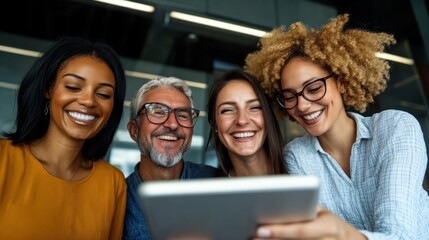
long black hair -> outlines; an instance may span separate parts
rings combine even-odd
[[[223,74],[220,78],[216,79],[209,89],[209,93],[207,106],[208,114],[208,120],[211,127],[209,139],[206,146],[206,150],[209,147],[210,141],[213,141],[213,146],[219,161],[224,172],[227,173],[233,168],[231,160],[227,150],[220,140],[217,134],[213,133],[216,127],[216,101],[219,93],[229,81],[237,79],[245,81],[251,85],[257,96],[261,104],[265,121],[265,127],[267,134],[267,136],[263,146],[267,152],[269,168],[271,174],[282,174],[287,172],[283,155],[284,140],[276,117],[273,110],[269,104],[268,98],[257,80],[251,75],[240,69],[234,69]]]
[[[27,143],[40,138],[46,134],[48,127],[50,118],[49,114],[45,115],[44,110],[49,100],[46,95],[55,84],[56,76],[58,72],[67,62],[76,57],[83,56],[89,56],[94,57],[103,61],[109,66],[114,75],[116,82],[114,97],[114,104],[111,116],[106,125],[99,133],[90,139],[86,140],[82,149],[82,154],[85,159],[96,160],[104,157],[111,143],[122,116],[126,85],[126,81],[124,69],[118,55],[111,47],[103,43],[94,43],[82,38],[76,37],[63,37],[54,44],[39,58],[35,62],[26,74],[21,82],[18,92],[17,115],[15,123],[17,129],[13,132],[4,132],[3,134],[6,138],[11,139],[13,144],[18,144]]]

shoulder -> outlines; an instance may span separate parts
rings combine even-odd
[[[410,131],[420,131],[420,125],[417,119],[412,115],[404,111],[398,110],[385,110],[367,117],[356,113],[348,112],[354,118],[357,123],[359,131],[367,131],[374,134],[386,134],[403,132]]]
[[[137,188],[138,185],[142,182],[138,171],[138,167],[139,163],[138,162],[134,168],[134,171],[129,175],[126,177],[126,181],[127,185],[128,186],[132,188]]]
[[[14,145],[12,144],[12,140],[0,139],[0,159],[5,160],[2,162],[6,161],[10,161],[13,160],[16,164],[19,159],[24,159],[29,152],[29,149],[26,144],[20,144]]]
[[[395,110],[389,109],[391,110],[385,110],[378,113],[373,114],[372,116],[366,117],[356,113],[351,113],[354,118],[358,121],[367,122],[371,122],[378,125],[381,124],[387,124],[387,126],[396,126],[396,125],[401,123],[402,122],[406,123],[407,122],[414,124],[418,124],[417,120],[414,116],[407,112],[399,110]]]
[[[15,148],[22,148],[23,145],[14,145],[12,144],[12,140],[6,139],[0,139],[0,148],[1,150],[5,150]]]
[[[218,168],[215,168],[215,167],[203,164],[196,163],[188,161],[184,161],[184,172],[187,172],[191,178],[208,177],[214,177],[218,175]]]
[[[29,154],[29,149],[26,144],[13,145],[11,140],[0,139],[0,172],[3,172],[0,175],[0,191],[1,189],[2,177],[15,175],[18,176],[18,171],[25,175],[31,170],[27,165],[28,163],[27,158]]]
[[[104,171],[110,171],[114,174],[118,174],[123,175],[122,171],[121,171],[117,168],[103,159],[100,159],[94,162],[96,167],[103,170]]]
[[[122,179],[125,183],[125,178],[123,172],[106,161],[102,159],[98,159],[100,160],[94,161],[94,171],[95,171],[99,174],[97,175],[102,175],[106,177],[112,177],[115,179],[122,181]]]
[[[391,110],[386,110],[379,112],[381,113],[374,114],[374,117],[377,118],[384,119],[382,118],[393,119],[408,118],[415,119],[415,117],[409,113],[401,110],[397,110],[389,109]]]
[[[314,143],[314,137],[313,137],[309,135],[303,135],[305,136],[297,137],[295,138],[286,144],[285,149],[284,147],[285,152],[289,151],[296,152],[307,152],[311,150],[309,149],[313,149]]]

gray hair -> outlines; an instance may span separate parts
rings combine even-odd
[[[137,118],[137,113],[140,109],[143,97],[149,91],[159,87],[170,87],[177,90],[185,95],[189,100],[191,104],[191,107],[194,107],[194,103],[192,97],[192,92],[190,88],[185,81],[174,77],[159,77],[161,78],[152,79],[147,83],[142,86],[136,93],[131,102],[130,107],[130,120]]]

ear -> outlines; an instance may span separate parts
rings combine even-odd
[[[50,99],[50,97],[52,94],[52,88],[50,88],[49,91],[48,91],[44,93],[44,97],[47,99]]]
[[[342,81],[342,79],[338,78],[336,82],[337,86],[338,89],[341,94],[345,93],[347,85],[347,84]]]
[[[127,128],[130,136],[133,140],[137,142],[138,131],[138,127],[137,122],[136,120],[130,120],[127,124]]]

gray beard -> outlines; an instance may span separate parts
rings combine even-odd
[[[168,157],[161,153],[155,150],[149,151],[150,159],[158,165],[160,166],[167,167],[171,167],[177,164],[182,158],[182,151],[178,152],[176,155]]]
[[[168,168],[173,166],[177,164],[182,158],[184,154],[188,149],[186,146],[182,147],[182,148],[176,155],[172,156],[167,156],[159,152],[154,149],[149,145],[144,142],[142,143],[138,143],[139,149],[142,155],[150,159],[156,164],[160,166]]]
[[[142,155],[147,158],[151,159],[153,162],[159,166],[168,168],[173,166],[179,163],[186,151],[190,148],[190,144],[182,146],[177,154],[173,156],[166,156],[165,154],[161,153],[154,149],[150,143],[143,140],[144,141],[137,141],[137,144]],[[139,130],[137,139],[141,139],[140,136],[140,132]]]

